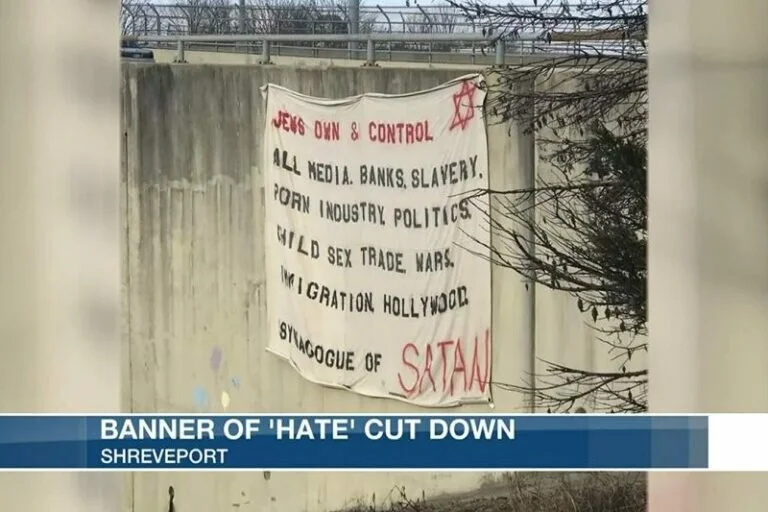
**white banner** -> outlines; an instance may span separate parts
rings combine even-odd
[[[305,379],[369,396],[394,398],[423,406],[451,406],[465,402],[490,401],[491,354],[491,302],[488,219],[467,198],[468,192],[488,186],[487,138],[482,108],[485,97],[482,76],[471,74],[431,90],[405,95],[366,95],[340,100],[315,99],[271,84],[265,87],[266,121],[263,144],[266,208],[265,238],[269,335],[268,350],[288,360]]]

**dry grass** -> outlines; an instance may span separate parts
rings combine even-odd
[[[503,475],[500,479],[487,483],[475,492],[460,496],[445,496],[430,500],[409,496],[404,489],[397,488],[389,495],[395,497],[384,507],[369,504],[352,507],[344,512],[372,512],[376,511],[397,512],[645,512],[647,505],[647,479],[645,473],[516,473]]]

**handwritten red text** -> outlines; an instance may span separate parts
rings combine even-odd
[[[428,344],[421,352],[413,343],[406,344],[402,350],[402,369],[398,374],[398,382],[403,392],[409,397],[417,396],[428,390],[435,392],[448,393],[453,396],[457,388],[465,393],[476,390],[484,393],[490,378],[490,330],[486,329],[483,336],[476,336],[472,339],[466,340],[459,338],[455,340],[447,340]]]
[[[368,125],[368,134],[370,142],[389,144],[409,144],[429,142],[433,140],[428,120],[416,122],[403,122],[393,123],[371,122]]]
[[[303,136],[306,131],[306,127],[305,123],[301,117],[290,113],[284,110],[279,110],[276,115],[272,120],[273,127],[291,133]]]

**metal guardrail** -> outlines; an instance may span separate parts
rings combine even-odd
[[[121,28],[124,35],[150,37],[173,36],[189,36],[278,35],[291,37],[273,39],[268,50],[275,54],[300,54],[348,50],[347,56],[357,55],[357,42],[367,43],[368,39],[363,40],[319,39],[323,36],[378,34],[402,35],[400,39],[394,37],[385,39],[372,38],[375,52],[386,52],[391,60],[450,60],[458,54],[481,54],[489,41],[479,20],[466,17],[461,10],[449,5],[403,6],[361,5],[352,12],[344,0],[337,5],[334,0],[245,0],[242,5],[225,0],[188,0],[177,4],[145,3],[134,0],[123,0],[121,12]],[[637,54],[637,39],[605,36],[606,27],[598,21],[572,16],[557,22],[556,33],[552,28],[553,36],[548,40],[521,38],[514,42],[516,54],[595,54],[610,55]],[[188,40],[189,47],[220,51],[243,51],[232,44],[232,40],[210,38],[206,40]],[[536,0],[515,0],[515,7],[536,9]],[[561,9],[571,3],[575,13],[581,0],[564,0],[551,8]],[[407,35],[431,37],[410,39]],[[637,0],[639,6],[647,0]],[[515,32],[510,26],[506,32]],[[168,39],[159,44],[168,45]]]
[[[286,42],[299,43],[303,42],[320,43],[366,43],[365,66],[372,66],[376,65],[376,43],[389,42],[427,42],[431,43],[450,42],[477,42],[493,46],[495,50],[495,65],[504,65],[507,44],[511,41],[548,41],[551,36],[547,32],[520,33],[504,38],[475,33],[447,34],[419,34],[378,33],[358,34],[290,34],[216,35],[159,35],[133,36],[129,38],[139,43],[175,43],[177,48],[176,62],[185,62],[185,49],[189,43],[258,43],[261,48],[261,64],[271,64],[271,46],[275,43]],[[350,52],[356,49],[350,46]]]

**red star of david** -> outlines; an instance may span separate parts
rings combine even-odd
[[[475,111],[474,99],[475,89],[475,85],[470,81],[464,81],[459,92],[453,94],[453,98],[454,110],[453,119],[449,128],[450,131],[459,126],[462,131],[468,126],[470,120],[474,117]]]

